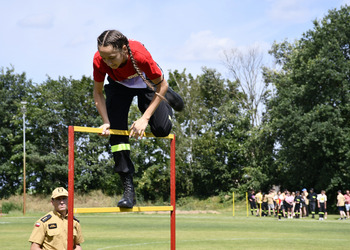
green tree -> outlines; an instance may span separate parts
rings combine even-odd
[[[196,136],[201,127],[200,118],[202,116],[201,111],[201,103],[202,103],[200,90],[198,81],[190,74],[186,74],[186,70],[180,73],[180,72],[176,70],[169,73],[169,85],[181,95],[185,104],[185,108],[182,112],[176,113],[173,122],[174,126],[173,130],[176,136],[176,167],[177,193],[179,197],[193,194],[194,189],[193,182],[193,173],[195,165],[193,154]]]
[[[285,41],[280,44],[274,44],[271,51],[281,67],[280,71],[265,70],[266,80],[273,83],[276,87],[275,95],[268,104],[270,123],[277,136],[276,149],[278,150],[275,173],[281,185],[291,188],[313,187],[317,190],[324,189],[334,191],[340,188],[345,188],[345,183],[349,183],[350,179],[349,145],[350,99],[350,29],[348,22],[350,15],[350,7],[346,6],[336,10],[330,10],[326,16],[320,21],[314,21],[314,28],[306,32],[300,40],[292,44]]]
[[[237,83],[240,91],[236,97],[242,105],[242,109],[250,118],[250,128],[249,135],[245,141],[243,146],[246,159],[246,163],[243,169],[243,178],[239,190],[244,193],[249,189],[262,189],[267,190],[269,185],[269,170],[272,166],[273,161],[271,156],[272,152],[273,144],[272,140],[267,137],[269,133],[268,125],[262,118],[265,111],[265,103],[270,93],[269,84],[264,83],[262,72],[264,56],[260,48],[253,46],[244,51],[241,51],[235,48],[225,52],[225,57],[224,64]]]
[[[131,138],[130,141],[132,147],[131,154],[131,158],[135,166],[134,182],[136,190],[137,198],[139,201],[146,200],[169,200],[170,194],[170,144],[169,139],[157,138],[144,138],[140,140]],[[142,115],[136,104],[131,107],[129,114],[129,126]],[[151,132],[148,125],[147,132]],[[121,188],[119,192],[122,193],[123,189]]]
[[[29,126],[29,131],[32,135],[33,140],[30,143],[29,151],[28,155],[29,175],[28,175],[30,186],[35,187],[35,192],[40,193],[49,193],[53,186],[67,185],[68,168],[68,126],[71,125],[93,127],[97,127],[102,124],[94,104],[92,95],[93,83],[90,78],[84,77],[80,80],[74,80],[70,78],[60,77],[57,81],[50,78],[33,90],[33,98],[28,106]],[[110,173],[111,165],[109,158],[104,155],[107,150],[108,140],[99,137],[95,134],[80,133],[75,136],[75,177],[76,179],[75,184],[78,191],[86,192],[88,190],[103,189],[103,184],[104,177]]]
[[[186,107],[183,113],[176,117],[175,129],[179,138],[177,145],[177,161],[178,171],[177,178],[180,188],[184,195],[194,195],[205,197],[229,191],[240,183],[241,179],[241,174],[245,161],[243,146],[243,142],[247,136],[247,127],[249,127],[249,118],[241,113],[241,103],[236,99],[239,94],[237,83],[226,81],[215,70],[203,68],[203,74],[194,79],[190,74],[186,75],[185,71],[181,73],[177,71],[171,73],[169,82],[179,87],[185,100]]]
[[[5,69],[1,67],[0,78],[0,98],[1,102],[0,109],[0,198],[9,196],[22,189],[23,179],[23,133],[21,105],[20,102],[25,101],[30,98],[28,93],[33,86],[31,81],[26,79],[26,73],[18,74],[14,74],[14,67]]]
[[[103,124],[94,104],[92,93],[93,87],[93,80],[84,76],[79,80],[64,77],[54,80],[49,77],[45,82],[33,86],[25,77],[25,73],[17,76],[12,69],[1,75],[2,79],[1,97],[4,97],[5,101],[0,113],[2,120],[1,153],[1,197],[19,192],[22,188],[21,176],[23,149],[22,141],[20,101],[27,101],[27,186],[34,193],[50,194],[53,186],[66,186],[68,179],[68,125],[98,127]],[[176,135],[177,197],[192,195],[204,197],[230,191],[246,181],[242,177],[247,161],[245,144],[249,134],[250,121],[248,116],[243,110],[237,83],[224,80],[215,70],[203,68],[203,74],[195,78],[190,74],[186,74],[185,69],[181,74],[177,71],[170,72],[169,85],[183,96],[185,103],[185,111],[173,114],[173,131]],[[108,139],[100,137],[96,134],[76,133],[75,140],[75,189],[79,192],[88,192],[99,188],[108,194],[121,194],[123,190],[118,176],[114,172],[114,163],[110,149]],[[132,158],[136,168],[135,185],[139,200],[169,199],[170,179],[169,158],[169,140],[159,139],[131,140],[132,148]],[[140,116],[136,103],[132,104],[129,115],[129,125]]]

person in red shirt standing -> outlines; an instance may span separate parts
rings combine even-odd
[[[164,137],[170,134],[172,126],[171,117],[173,113],[171,108],[177,111],[181,111],[184,106],[182,98],[169,87],[160,68],[145,47],[138,41],[130,40],[120,32],[116,30],[106,30],[97,38],[98,50],[95,54],[93,61],[94,93],[93,91],[95,104],[104,124],[100,127],[103,131],[101,135],[107,136],[111,135],[109,129],[128,130],[128,115],[130,107],[134,97],[137,96],[138,100],[138,107],[143,115],[130,126],[130,136],[112,135],[110,137],[110,142],[115,164],[115,171],[120,175],[124,188],[123,198],[118,203],[118,207],[131,208],[135,205],[136,201],[133,183],[134,166],[130,158],[130,150],[129,137],[142,138],[147,126],[150,125],[151,131],[156,137]],[[103,83],[107,74],[108,84]],[[103,93],[103,88],[105,92],[106,98]]]

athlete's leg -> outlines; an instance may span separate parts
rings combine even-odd
[[[167,102],[163,101],[159,104],[159,105],[150,119],[149,123],[151,130],[151,131],[155,136],[159,137],[163,137],[167,136],[171,132],[172,126],[171,118],[173,114],[171,108]],[[139,91],[138,98],[138,107],[143,114],[148,107],[152,99],[153,99],[154,93],[148,89],[143,89]]]
[[[111,151],[112,151],[115,163],[115,171],[120,175],[124,188],[123,198],[118,202],[118,206],[121,207],[131,208],[135,203],[135,196],[133,182],[134,165],[130,158],[130,151],[129,136],[113,135],[110,136]],[[131,103],[135,94],[135,91],[115,82],[109,82],[111,83],[105,86],[107,112],[110,122],[110,129],[128,130],[128,115]]]

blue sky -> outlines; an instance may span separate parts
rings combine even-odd
[[[313,27],[312,21],[324,17],[330,9],[338,8],[345,4],[350,4],[350,0],[221,0],[214,1],[200,0],[178,0],[174,1],[160,0],[136,0],[132,1],[108,0],[62,0],[58,1],[42,0],[14,0],[2,2],[0,20],[0,67],[7,68],[13,65],[16,73],[26,72],[27,78],[41,84],[49,76],[54,79],[63,76],[79,79],[84,75],[92,77],[92,58],[96,50],[96,37],[106,29],[118,29],[128,37],[142,42],[165,72],[176,69],[181,71],[186,67],[186,72],[194,75],[201,74],[201,66],[215,68],[225,77],[230,77],[222,63],[222,52],[234,48],[243,50],[257,44],[263,51],[267,51],[274,41],[280,42],[286,39],[293,41],[300,38],[304,32]]]

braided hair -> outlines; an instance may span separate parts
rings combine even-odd
[[[126,36],[123,35],[120,31],[114,30],[105,30],[97,39],[98,47],[104,46],[103,47],[111,45],[114,49],[121,50],[124,45],[127,47],[128,53],[131,60],[133,66],[136,72],[146,84],[150,89],[154,91],[154,87],[152,83],[147,79],[145,77],[142,73],[135,60],[129,45],[129,41]],[[164,97],[157,93],[156,94],[164,100]],[[164,79],[164,77],[160,82],[155,85],[157,85],[161,83]]]

